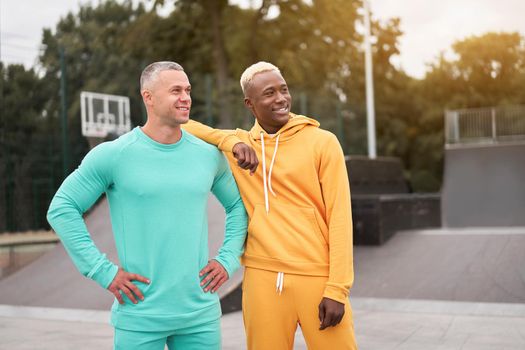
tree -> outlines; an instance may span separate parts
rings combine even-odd
[[[525,104],[525,38],[516,33],[487,33],[479,36],[474,36],[455,42],[452,47],[455,58],[449,60],[441,53],[431,65],[424,79],[416,83],[415,95],[420,117],[414,125],[415,142],[410,156],[411,162],[411,175],[416,188],[438,189],[441,183],[442,173],[444,138],[444,110],[475,107],[487,107],[511,104]]]
[[[0,71],[2,91],[2,121],[0,129],[0,219],[0,231],[7,230],[26,230],[42,224],[42,206],[35,202],[41,193],[44,175],[52,173],[53,160],[47,158],[53,151],[53,144],[45,135],[47,128],[44,108],[48,98],[49,90],[44,81],[40,79],[33,69],[26,70],[22,65],[11,65],[5,66],[0,61]],[[53,183],[49,182],[45,184],[44,190],[48,192]]]
[[[472,36],[454,43],[452,47],[455,58],[447,60],[442,55],[431,65],[426,77],[424,85],[433,96],[437,98],[449,108],[460,108],[494,106],[501,104],[514,104],[525,103],[521,93],[524,87],[522,80],[525,73],[525,38],[518,33],[487,33],[480,36]],[[437,86],[439,91],[433,91],[432,85]]]

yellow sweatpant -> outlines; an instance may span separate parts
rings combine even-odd
[[[281,292],[276,287],[278,276],[278,272],[249,268],[245,268],[243,284],[243,316],[247,339],[247,346],[249,350],[293,350],[294,336],[298,325],[301,327],[308,349],[313,350],[353,350],[357,349],[354,332],[351,307],[347,299],[345,305],[345,313],[341,323],[334,327],[329,327],[324,330],[319,330],[320,323],[318,315],[318,306],[321,301],[327,277],[284,274],[283,285]]]

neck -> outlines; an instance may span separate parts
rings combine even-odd
[[[278,132],[282,126],[278,127],[272,127],[267,125],[263,125],[257,118],[257,121],[260,127],[264,130],[269,134],[274,134]]]
[[[155,141],[162,144],[172,144],[176,143],[181,139],[182,135],[180,124],[169,125],[156,123],[149,117],[145,124],[141,129],[146,135]]]

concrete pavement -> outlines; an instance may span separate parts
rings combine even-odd
[[[365,350],[525,350],[525,304],[485,303],[415,300],[363,298],[353,298],[354,318],[359,349]],[[108,324],[109,312],[104,311],[31,307],[0,305],[0,349],[40,349],[44,350],[71,349],[112,349],[113,328]],[[245,349],[242,316],[240,311],[222,316],[223,350],[236,350]],[[307,349],[299,329],[296,335],[295,349]]]
[[[351,301],[353,306],[356,335],[360,350],[525,350],[525,342],[525,228],[456,229],[425,230],[400,232],[384,245],[377,247],[354,247],[354,257],[356,275]],[[55,293],[57,284],[34,272],[33,268],[43,268],[47,261],[41,258],[37,263],[0,282],[0,305],[0,315],[0,349],[112,349],[113,330],[108,322],[109,314],[97,295],[102,294],[108,299],[107,293],[97,288],[93,293],[86,289],[83,296],[76,290],[74,297],[67,293]],[[223,316],[223,350],[245,349],[241,313],[233,313]],[[63,264],[70,264],[64,253],[62,258],[48,265],[47,271],[56,275],[61,273]],[[307,349],[301,334],[298,330],[295,349]],[[63,275],[63,285],[70,285],[79,273]],[[82,301],[82,306],[91,310],[79,310],[71,304],[73,299]],[[57,258],[54,253],[45,259]],[[33,295],[32,299],[23,299],[28,295]]]

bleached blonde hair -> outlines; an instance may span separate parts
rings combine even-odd
[[[268,62],[260,61],[248,67],[242,74],[240,80],[240,84],[243,92],[246,96],[246,91],[248,86],[251,82],[253,78],[256,74],[268,71],[275,71],[282,75],[278,67]]]

